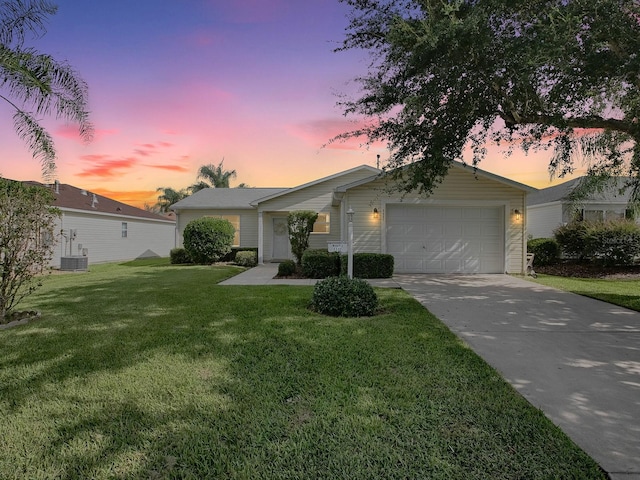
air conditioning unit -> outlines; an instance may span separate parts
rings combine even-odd
[[[61,258],[61,262],[60,271],[88,271],[88,256],[62,256]]]

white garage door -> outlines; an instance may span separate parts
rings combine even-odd
[[[467,207],[404,205],[387,205],[386,230],[387,252],[395,257],[395,271],[401,273],[504,273],[504,209],[500,207]]]

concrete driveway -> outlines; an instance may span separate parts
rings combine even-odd
[[[505,275],[436,276],[432,275],[398,275],[393,278],[507,379],[530,403],[541,410],[609,473],[612,479],[640,479],[640,313]]]

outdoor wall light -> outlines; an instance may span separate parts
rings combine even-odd
[[[514,213],[514,217],[516,221],[521,221],[522,219],[522,214],[520,210],[516,209],[515,209],[513,213]]]
[[[377,208],[374,208],[373,211],[373,217],[374,219],[378,219],[379,217],[379,212]]]

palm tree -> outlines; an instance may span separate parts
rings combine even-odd
[[[38,37],[45,32],[44,24],[46,19],[57,12],[57,6],[45,0],[10,0],[0,2],[0,98],[10,105],[14,113],[13,117],[14,127],[19,137],[26,142],[34,158],[41,162],[43,177],[48,178],[52,177],[55,170],[56,154],[53,139],[36,118],[42,115],[50,115],[70,121],[78,123],[80,136],[86,141],[91,141],[93,134],[93,127],[88,119],[88,86],[67,63],[57,61],[49,55],[40,53],[34,49],[24,47],[25,33],[30,32]]]
[[[162,192],[162,194],[158,196],[158,201],[156,205],[160,210],[160,212],[165,213],[169,211],[169,207],[180,200],[187,197],[188,193],[185,189],[177,190],[170,187],[160,187],[155,190],[158,192]]]
[[[224,170],[223,166],[224,158],[217,166],[210,164],[201,166],[198,172],[197,180],[202,180],[188,188],[194,193],[205,188],[229,188],[230,179],[235,178],[237,174],[235,170]]]

